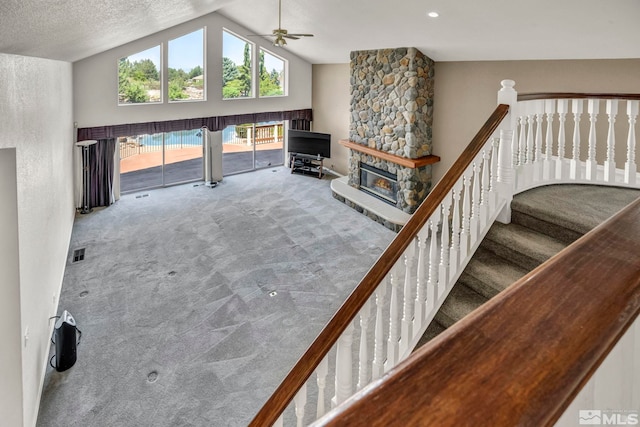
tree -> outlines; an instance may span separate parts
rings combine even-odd
[[[240,80],[236,79],[229,82],[223,87],[223,99],[236,98],[240,97],[242,92],[241,84]]]
[[[203,75],[203,71],[201,67],[199,65],[195,67],[191,69],[191,70],[188,74],[188,79],[193,79],[193,78],[198,76]]]
[[[131,103],[143,103],[149,101],[149,97],[144,87],[138,81],[134,81],[129,84],[125,90],[124,94],[125,96],[125,100]]]
[[[144,60],[133,62],[133,71],[134,75],[138,80],[157,81],[159,80],[159,72],[152,60],[148,59],[142,59]]]
[[[238,80],[240,81],[241,95],[239,96],[246,97],[251,96],[251,49],[249,43],[245,43],[244,51],[243,56],[243,65],[238,67],[239,75]]]
[[[228,82],[238,79],[239,74],[237,65],[228,57],[223,57],[223,87],[226,86]]]
[[[180,69],[168,68],[168,79],[169,81],[176,80],[184,80],[188,79],[187,73],[184,70]]]
[[[266,79],[268,75],[267,72],[265,64],[265,53],[262,49],[260,52],[259,65],[259,75],[261,80],[262,80]]]
[[[174,79],[169,82],[169,88],[168,86],[169,94],[169,100],[176,100],[185,99],[189,97],[187,93],[184,92],[184,81],[180,79]]]

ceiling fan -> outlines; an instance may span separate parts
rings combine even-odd
[[[281,23],[281,0],[278,0],[278,28],[273,30],[271,34],[253,34],[248,36],[272,37],[276,37],[273,42],[274,46],[284,47],[287,44],[285,39],[296,40],[302,37],[313,37],[313,34],[295,33],[288,33],[288,30],[282,28]]]

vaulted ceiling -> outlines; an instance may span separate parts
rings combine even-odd
[[[539,59],[577,59],[640,58],[640,0],[395,0],[282,0],[282,27],[292,32],[313,33],[316,37],[290,41],[286,48],[312,63],[344,63],[349,61],[349,51],[356,50],[411,46],[416,47],[436,61]],[[3,0],[0,4],[0,52],[56,59],[73,62],[215,11],[244,26],[251,32],[261,34],[269,33],[278,26],[278,0]],[[427,12],[439,12],[439,18],[429,18]]]

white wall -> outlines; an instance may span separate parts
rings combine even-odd
[[[2,347],[0,354],[0,376],[2,380],[0,388],[0,413],[6,425],[17,426],[22,425],[22,382],[21,369],[15,369],[21,367],[20,288],[18,245],[18,220],[17,197],[16,152],[15,148],[0,149],[0,237],[0,268],[2,280],[0,287],[0,324],[3,328]]]
[[[75,211],[73,199],[72,153],[74,139],[72,111],[72,67],[71,63],[4,54],[0,55],[0,149],[15,148],[19,259],[20,325],[19,335],[23,341],[2,347],[2,352],[21,354],[20,363],[11,367],[22,376],[23,408],[15,407],[11,411],[21,411],[25,426],[35,426],[40,396],[50,345],[50,339],[53,323],[48,319],[55,314],[62,282]],[[0,395],[16,393],[15,385],[7,382],[0,381]],[[12,197],[10,189],[0,188],[0,201]],[[9,302],[0,299],[0,312],[4,312]],[[28,341],[23,339],[28,329]]]
[[[250,31],[216,13],[205,16],[74,63],[74,115],[79,127],[88,127],[117,124],[178,119],[273,111],[281,111],[307,108],[311,108],[311,64],[289,53],[286,49],[275,47],[268,40],[257,37],[250,38],[250,42],[256,42],[255,59],[260,46],[289,61],[288,76],[288,96],[256,99],[240,99],[222,100],[222,31],[223,27],[241,36],[250,34]],[[142,51],[162,43],[165,50],[167,41],[196,30],[206,25],[206,45],[207,57],[205,65],[207,100],[202,102],[167,103],[167,81],[163,83],[165,96],[163,104],[118,106],[118,59]],[[167,63],[165,59],[163,76],[166,76]]]
[[[497,105],[497,93],[502,79],[512,79],[516,81],[516,90],[520,93],[543,92],[593,92],[640,93],[640,59],[622,60],[580,60],[524,61],[448,62],[436,62],[435,67],[433,143],[433,154],[440,156],[442,161],[433,167],[434,183],[438,181],[467,145]],[[347,91],[349,86],[349,64],[335,65],[314,65],[314,94],[313,99],[314,127],[321,125],[331,131],[334,139],[348,138],[350,96]],[[340,150],[338,156],[332,152],[332,161],[341,173],[347,173],[348,150]],[[626,121],[626,116],[622,113],[617,119],[621,124]]]
[[[337,142],[341,139],[348,139],[350,120],[350,73],[349,64],[314,64],[313,69],[313,89],[312,93],[313,123],[313,131],[331,134],[331,158],[325,161],[326,166],[342,174],[348,174],[348,149]]]

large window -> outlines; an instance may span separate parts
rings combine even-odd
[[[204,38],[205,30],[203,28],[175,39],[168,41],[168,94],[170,102],[175,101],[204,100],[205,96],[204,47]]]
[[[253,44],[223,29],[223,73],[222,77],[223,81],[223,99],[240,98],[253,97],[252,72],[252,62]]]
[[[280,96],[285,95],[285,61],[278,57],[263,49],[260,49],[259,74],[259,94],[261,97],[276,96]]]
[[[162,102],[161,79],[161,44],[146,50],[120,59],[118,64],[119,68],[118,101],[121,105],[131,104],[150,103]]]

